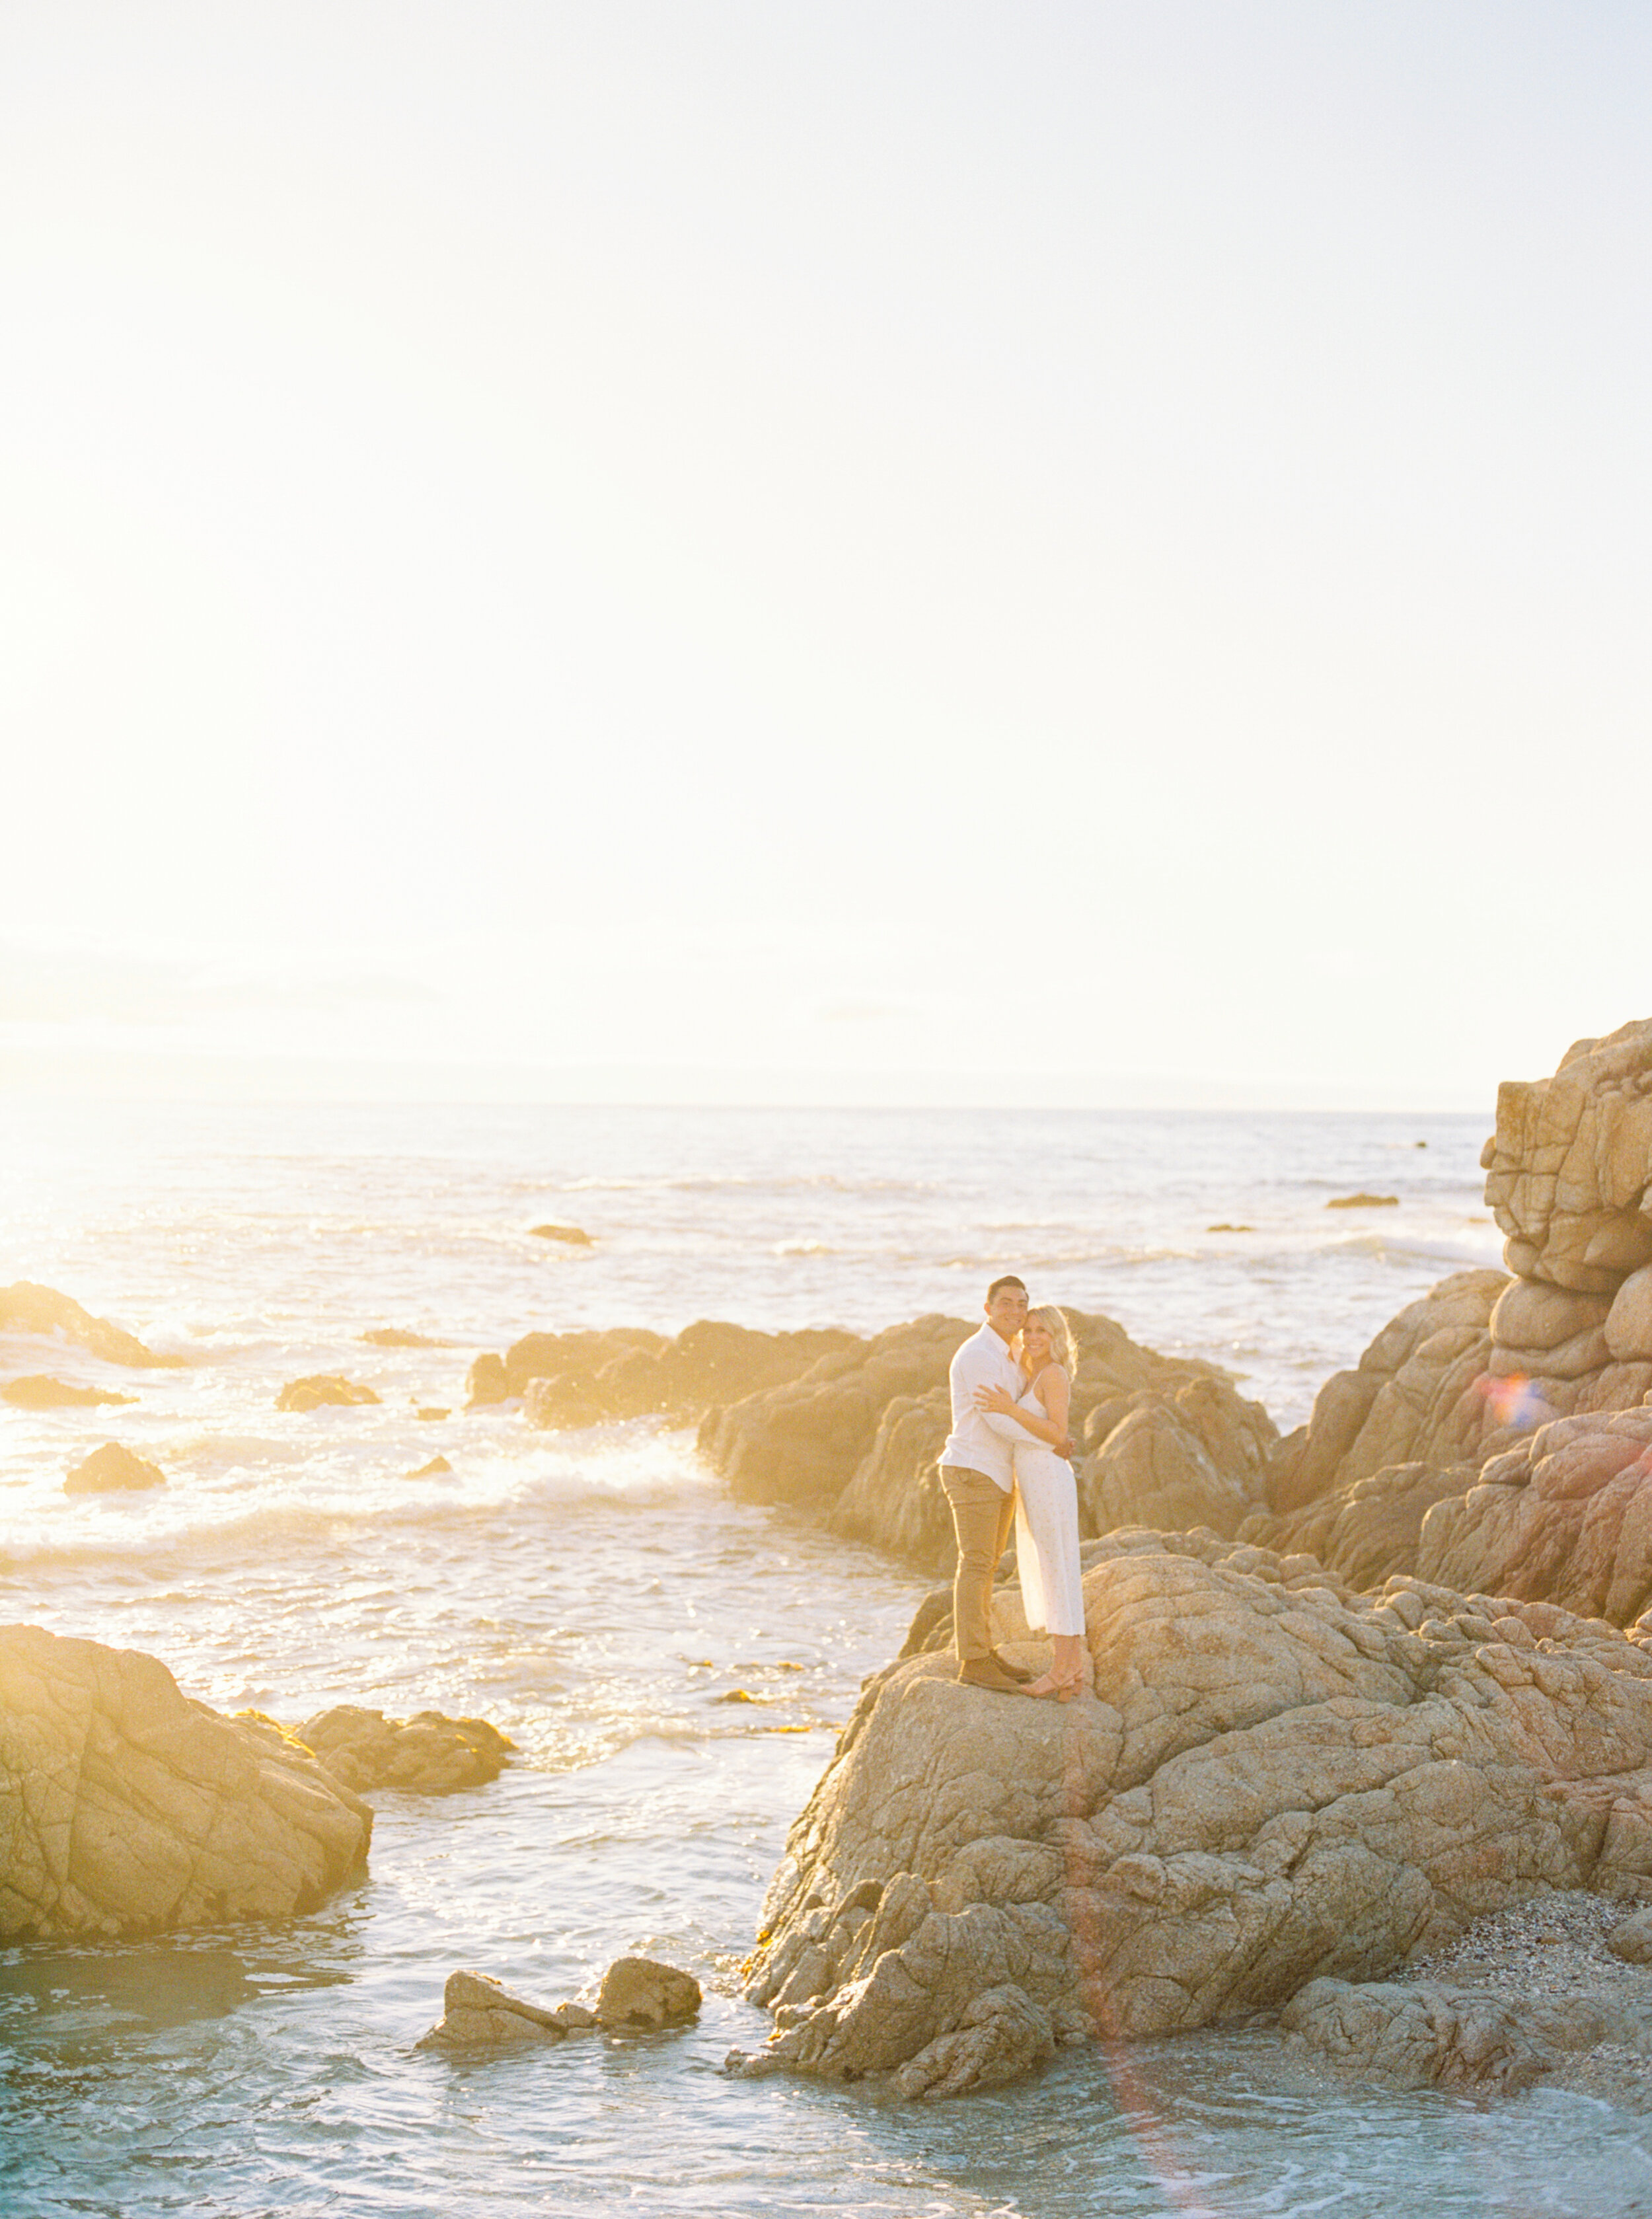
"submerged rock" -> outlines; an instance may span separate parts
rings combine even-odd
[[[140,1398],[111,1389],[73,1386],[46,1375],[34,1374],[16,1377],[0,1389],[0,1400],[18,1408],[37,1409],[66,1407],[121,1406],[134,1403]]]
[[[181,1368],[186,1362],[184,1357],[156,1353],[131,1334],[89,1312],[70,1296],[34,1283],[21,1282],[0,1290],[0,1333],[50,1335],[72,1341],[102,1360],[133,1368]]]
[[[157,1465],[115,1442],[109,1440],[68,1472],[62,1491],[72,1495],[145,1489],[165,1485],[165,1475]]]
[[[385,1348],[439,1348],[451,1346],[451,1343],[415,1332],[393,1327],[380,1327],[363,1332],[360,1337],[363,1343]]]
[[[381,1398],[372,1389],[338,1375],[308,1375],[288,1383],[279,1393],[276,1406],[279,1410],[303,1413],[322,1406],[361,1406],[379,1404]]]
[[[283,1919],[314,1911],[365,1862],[372,1813],[324,1771],[311,1754],[264,1720],[226,1719],[183,1695],[167,1669],[150,1656],[14,1625],[0,1629],[0,1934],[22,1937],[117,1937],[255,1919]]]
[[[593,1236],[579,1227],[563,1223],[548,1222],[530,1228],[531,1236],[573,1246],[590,1246],[594,1245]]]
[[[445,1457],[438,1454],[407,1475],[409,1478],[415,1479],[450,1475],[453,1470],[451,1464]]]
[[[1084,1582],[1093,1696],[1065,1707],[1003,1698],[957,1684],[949,1657],[919,1654],[873,1677],[789,1844],[769,1895],[747,1992],[775,2013],[767,2049],[733,2068],[853,2078],[918,2066],[913,2081],[953,2090],[1000,2073],[1004,2060],[1084,2034],[1157,2036],[1286,2002],[1310,1980],[1375,1980],[1458,1934],[1473,1918],[1551,1890],[1584,1889],[1652,1902],[1652,1652],[1618,1631],[1549,1606],[1395,1580],[1382,1599],[1353,1594],[1316,1563],[1214,1538],[1133,1532],[1097,1542]]]
[[[1350,1195],[1332,1198],[1324,1206],[1328,1209],[1344,1209],[1398,1206],[1399,1197],[1392,1195],[1382,1195],[1360,1191]]]
[[[428,1709],[404,1720],[387,1719],[382,1711],[342,1704],[318,1714],[293,1731],[334,1779],[352,1790],[395,1789],[412,1793],[442,1793],[485,1784],[497,1778],[517,1745],[486,1720],[472,1718],[455,1719]]]
[[[1568,2054],[1613,2042],[1647,2048],[1652,2028],[1646,2013],[1608,1998],[1513,2000],[1471,1987],[1439,1982],[1356,1984],[1329,1979],[1313,1981],[1285,2007],[1281,2027],[1295,2044],[1341,2071],[1366,2078],[1376,2074],[1405,2087],[1436,2086],[1509,2096],[1556,2074]]]

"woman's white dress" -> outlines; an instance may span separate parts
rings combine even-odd
[[[997,1432],[1012,1435],[1017,1498],[1015,1515],[1017,1566],[1024,1609],[1029,1626],[1055,1634],[1083,1634],[1085,1630],[1081,1582],[1076,1477],[1071,1464],[1028,1433],[1015,1420],[1005,1417],[989,1420]],[[1041,1417],[1048,1414],[1031,1385],[1019,1399],[1019,1406]]]

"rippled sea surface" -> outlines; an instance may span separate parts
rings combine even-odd
[[[135,1946],[0,1951],[0,2213],[484,2218],[500,2213],[1140,2215],[1652,2214],[1652,2135],[1638,2119],[1544,2092],[1496,2109],[1305,2079],[1258,2029],[1114,2052],[1073,2051],[1028,2085],[944,2106],[899,2106],[857,2090],[724,2079],[721,2059],[766,2030],[737,1990],[765,1885],[863,1677],[897,1649],[923,1576],[786,1516],[729,1502],[682,1436],[650,1423],[537,1435],[510,1409],[461,1414],[469,1361],[531,1329],[635,1322],[673,1330],[697,1316],[874,1328],[929,1309],[970,1315],[997,1270],[1020,1269],[1038,1296],[1110,1313],[1150,1345],[1214,1357],[1288,1425],[1394,1311],[1445,1272],[1498,1259],[1479,1188],[1480,1121],[1454,1118],[9,1104],[0,1109],[0,1279],[43,1280],[187,1361],[177,1371],[122,1373],[39,1339],[0,1339],[0,1377],[39,1370],[136,1394],[126,1408],[0,1414],[0,1615],[153,1652],[202,1699],[297,1720],[337,1700],[486,1714],[522,1752],[494,1786],[446,1799],[380,1797],[370,1876],[312,1919]],[[415,2051],[454,1966],[473,1965],[550,2002],[578,1993],[615,1955],[640,1949],[694,1970],[707,1994],[695,2029],[463,2065]],[[65,1498],[65,1469],[109,1437],[158,1462],[166,1489],[127,1498]],[[287,1415],[273,1407],[285,1380],[325,1368],[372,1385],[379,1405]],[[446,1345],[384,1351],[360,1336],[390,1325]],[[1330,1199],[1357,1190],[1397,1196],[1393,1207],[1327,1213]],[[588,1250],[531,1237],[547,1220],[582,1225]],[[439,1453],[450,1474],[410,1476]]]

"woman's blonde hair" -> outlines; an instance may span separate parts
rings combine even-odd
[[[1043,1325],[1051,1337],[1053,1358],[1064,1365],[1071,1380],[1076,1377],[1078,1360],[1077,1346],[1065,1313],[1053,1304],[1029,1309],[1027,1323],[1036,1321]]]

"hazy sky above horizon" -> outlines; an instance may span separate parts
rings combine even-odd
[[[280,8],[12,0],[0,9],[0,707],[12,834],[0,883],[0,1068],[15,1084],[207,1068],[330,1091],[341,1060],[525,1089],[776,1097],[1414,1103],[1487,1109],[1497,1078],[1548,1072],[1571,1040],[1652,1010],[1640,870],[1648,805],[1652,15],[1590,0],[1001,0],[284,1]]]

